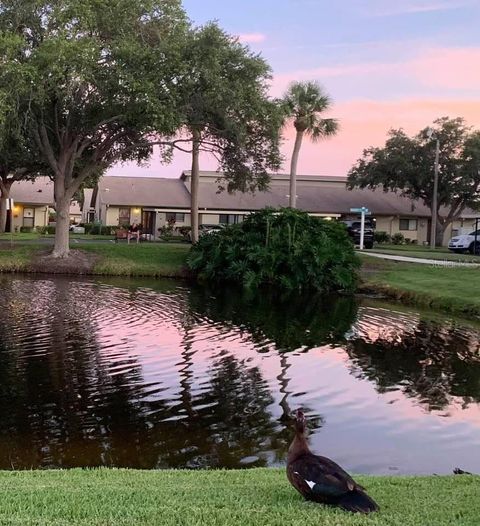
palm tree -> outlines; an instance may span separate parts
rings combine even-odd
[[[324,91],[320,84],[314,81],[307,82],[296,82],[292,83],[284,97],[283,102],[288,120],[293,120],[293,124],[296,130],[296,139],[291,161],[290,180],[290,207],[296,208],[296,180],[298,159],[304,135],[307,134],[314,143],[322,138],[335,135],[338,129],[338,120],[330,118],[325,119],[320,116],[330,108],[331,102],[329,96]]]

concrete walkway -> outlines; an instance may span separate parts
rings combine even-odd
[[[476,268],[480,267],[480,263],[471,263],[467,262],[455,261],[444,259],[433,259],[409,257],[405,256],[397,255],[393,255],[378,253],[369,252],[368,249],[360,252],[364,255],[381,259],[403,262],[420,264],[429,265],[437,267],[467,267]]]

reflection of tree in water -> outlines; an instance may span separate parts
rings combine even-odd
[[[163,437],[168,441],[165,445],[166,458],[163,458],[163,463],[170,466],[201,467],[241,467],[241,459],[255,455],[269,447],[275,448],[275,444],[268,444],[275,439],[276,425],[267,408],[273,401],[268,386],[257,367],[250,367],[244,362],[229,354],[224,354],[215,360],[210,369],[209,383],[195,395],[188,399],[183,396],[181,406],[173,409],[174,413],[179,418],[169,424],[169,437]],[[266,460],[260,457],[255,465],[264,465]],[[165,431],[164,426],[159,426],[158,432]]]
[[[115,367],[125,367],[125,373],[111,374],[109,360],[102,359],[93,323],[86,310],[81,315],[74,309],[69,280],[56,279],[41,290],[49,297],[43,302],[42,311],[29,320],[29,310],[27,302],[22,306],[18,301],[14,308],[9,304],[9,317],[3,316],[0,322],[0,337],[5,333],[8,325],[16,317],[19,326],[30,323],[31,332],[13,341],[2,339],[3,344],[0,348],[0,405],[1,439],[0,468],[26,468],[44,466],[94,466],[102,464],[128,465],[128,461],[135,465],[135,436],[137,430],[146,427],[145,415],[139,402],[141,395],[139,365],[126,354],[115,362]],[[23,286],[32,294],[27,282]],[[3,291],[11,294],[15,291]]]
[[[269,408],[273,402],[269,387],[258,368],[228,353],[215,357],[206,377],[196,378],[194,371],[194,352],[195,332],[206,315],[224,325],[241,326],[257,343],[257,347],[273,342],[280,350],[304,349],[341,338],[351,323],[343,320],[343,312],[353,317],[355,311],[349,299],[343,306],[316,299],[310,301],[271,299],[264,295],[254,298],[224,296],[206,301],[207,314],[201,309],[202,297],[210,292],[193,292],[192,309],[185,305],[183,319],[176,321],[184,336],[181,352],[179,399],[171,400],[162,395],[162,384],[146,384],[139,362],[130,353],[128,342],[113,347],[99,339],[97,299],[90,288],[85,290],[71,279],[56,278],[52,280],[16,280],[16,290],[9,289],[9,279],[0,301],[0,468],[63,467],[108,465],[146,468],[211,466],[238,467],[245,457],[259,456],[254,465],[263,465],[274,458],[282,459],[292,435],[285,422],[280,424],[272,418]],[[281,356],[282,372],[279,378],[282,387],[284,412],[288,414],[288,355]],[[105,305],[117,300],[118,288],[98,290]],[[138,301],[134,291],[125,299],[135,310]],[[12,335],[12,327],[25,333]],[[124,323],[121,319],[112,318],[115,323]]]
[[[464,407],[471,402],[480,402],[480,358],[479,351],[480,341],[477,333],[472,330],[459,331],[453,324],[442,324],[421,320],[413,327],[407,327],[401,332],[389,337],[380,336],[372,341],[365,337],[351,340],[347,346],[347,351],[353,363],[352,369],[355,375],[368,378],[376,383],[379,392],[384,392],[400,388],[407,396],[416,398],[430,410],[446,409],[454,397],[462,398]]]
[[[344,340],[354,321],[357,313],[357,305],[355,299],[351,297],[328,296],[297,294],[280,294],[263,290],[249,293],[239,289],[214,289],[196,288],[191,291],[190,296],[191,311],[209,319],[240,330],[251,338],[259,352],[269,349],[272,342],[278,352],[281,372],[277,378],[281,396],[280,405],[282,409],[281,421],[282,425],[277,435],[277,442],[283,444],[281,452],[291,439],[291,414],[288,370],[290,367],[288,353],[294,351],[306,352],[311,348],[329,344],[338,344]],[[311,418],[311,426],[318,429],[322,424],[321,417]]]
[[[266,344],[271,340],[279,351],[305,350],[323,345],[341,343],[356,318],[358,307],[353,297],[311,295],[305,294],[280,294],[263,290],[249,293],[241,290],[225,288],[213,291],[205,288],[194,288],[190,295],[190,306],[193,311],[216,321],[239,328],[248,332],[256,344]]]

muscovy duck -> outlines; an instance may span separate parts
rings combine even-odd
[[[295,436],[288,451],[287,468],[287,477],[296,490],[307,500],[339,507],[350,512],[368,513],[378,511],[379,507],[366,493],[364,488],[358,484],[337,464],[328,458],[315,455],[310,451],[305,434],[306,430],[306,420],[303,411],[299,409],[296,413],[295,424]]]

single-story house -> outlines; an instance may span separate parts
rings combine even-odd
[[[48,177],[40,177],[33,181],[24,181],[14,182],[11,187],[10,196],[13,200],[13,225],[15,231],[22,227],[42,227],[48,225],[50,211],[54,206],[54,194],[53,183]],[[7,220],[7,232],[10,228],[10,213]]]
[[[104,176],[91,196],[90,207],[85,199],[84,213],[108,226],[125,225],[141,223],[146,234],[158,235],[158,229],[173,220],[177,227],[190,225],[190,171],[184,171],[179,178]],[[319,217],[354,219],[357,215],[351,213],[349,209],[365,206],[370,210],[378,231],[384,231],[391,235],[398,233],[421,244],[428,242],[430,233],[430,211],[423,203],[412,200],[397,193],[365,189],[347,190],[345,177],[317,176],[298,176],[297,181],[297,207]],[[247,214],[265,207],[287,207],[289,202],[289,177],[285,175],[272,175],[269,189],[265,192],[247,193],[236,192],[232,193],[218,191],[218,181],[222,174],[215,172],[201,172],[199,187],[199,206],[200,224],[228,224],[240,222]],[[445,233],[445,242],[453,235],[473,228],[477,216],[474,211],[468,210]]]
[[[18,230],[22,227],[27,227],[34,228],[48,226],[50,214],[55,213],[54,190],[54,185],[50,178],[46,177],[39,177],[33,181],[22,181],[14,182],[11,187],[10,196],[13,201],[13,224],[14,230]],[[70,208],[70,219],[71,223],[80,223],[82,220],[82,212],[80,204],[76,201],[73,201]],[[7,216],[7,231],[10,231],[10,213]],[[89,190],[91,196],[93,190]]]

